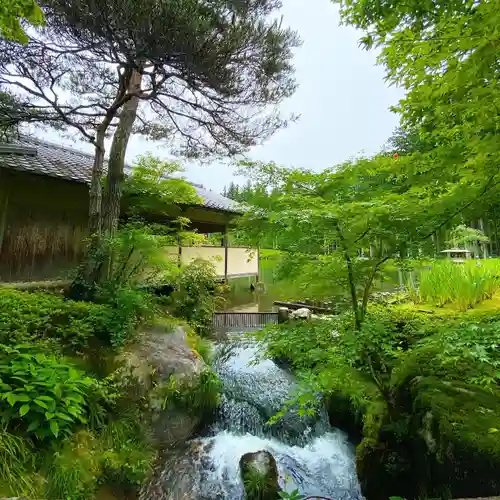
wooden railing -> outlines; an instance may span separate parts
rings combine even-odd
[[[212,325],[215,330],[227,329],[235,329],[240,328],[245,329],[262,328],[270,324],[278,324],[278,313],[272,312],[215,312],[213,315]]]

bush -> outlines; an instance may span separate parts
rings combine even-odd
[[[49,463],[47,473],[47,498],[79,500],[94,500],[97,490],[102,486],[109,486],[115,491],[122,490],[125,497],[136,491],[150,472],[155,453],[147,442],[140,422],[140,415],[126,413],[118,419],[110,421],[98,434],[82,430],[64,440],[53,455],[48,456]]]
[[[196,328],[199,333],[207,333],[210,329],[213,314],[219,299],[218,295],[222,292],[222,288],[218,283],[218,278],[213,264],[203,260],[194,260],[193,262],[185,266],[178,275],[175,289],[169,300],[171,313],[175,316],[186,320]]]
[[[207,414],[214,410],[218,405],[221,388],[221,382],[215,373],[209,370],[204,370],[192,385],[187,385],[184,381],[176,379],[173,375],[170,378],[169,384],[160,388],[160,392],[163,399],[163,408],[173,407],[186,410],[193,411],[199,414]]]
[[[2,420],[8,428],[39,440],[52,439],[69,434],[76,425],[87,422],[87,409],[85,396],[94,383],[93,379],[84,376],[72,366],[53,357],[36,351],[36,347],[32,345],[14,347],[0,346],[0,371],[1,375],[0,394],[0,405]]]
[[[107,307],[113,311],[106,326],[109,333],[109,343],[114,347],[119,347],[124,345],[127,341],[132,339],[138,324],[144,320],[153,317],[154,311],[153,301],[151,295],[131,286],[117,286],[108,284],[108,286],[101,287],[96,298],[105,303]]]
[[[268,356],[277,360],[288,363],[293,369],[298,371],[314,369],[317,365],[322,365],[330,359],[329,350],[336,338],[334,332],[338,328],[339,320],[335,318],[331,320],[272,325],[254,335],[261,342],[267,351]]]
[[[110,305],[71,301],[59,296],[43,293],[31,293],[4,288],[0,290],[0,342],[7,344],[44,341],[52,342],[51,347],[62,347],[72,351],[84,349],[94,346],[96,340],[107,345],[121,345],[133,330],[143,310],[142,296],[135,295],[129,290],[120,290],[112,300],[103,292],[103,300],[108,300]]]

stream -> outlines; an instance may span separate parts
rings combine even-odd
[[[151,487],[141,500],[244,500],[244,492],[239,470],[239,460],[244,453],[268,450],[277,461],[280,487],[289,493],[297,488],[301,494],[308,496],[317,495],[337,500],[362,500],[355,469],[354,448],[349,442],[345,433],[329,426],[326,410],[315,417],[301,417],[295,412],[290,412],[275,425],[265,423],[282,407],[295,383],[294,377],[270,360],[260,358],[256,345],[243,340],[232,340],[218,345],[215,369],[223,384],[222,398],[216,419],[203,437],[190,441],[182,451],[167,459],[155,487]]]

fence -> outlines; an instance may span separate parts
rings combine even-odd
[[[213,315],[212,325],[215,330],[227,329],[235,329],[240,328],[244,329],[261,328],[270,324],[278,324],[278,313],[272,312],[215,312]]]

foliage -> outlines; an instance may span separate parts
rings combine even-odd
[[[44,293],[31,293],[5,288],[1,288],[0,293],[0,335],[3,343],[10,344],[38,341],[49,342],[51,349],[80,350],[93,346],[95,339],[105,344],[112,345],[118,345],[125,334],[129,332],[130,318],[125,315],[126,309],[120,309],[124,304],[125,299],[119,294],[114,297],[116,307],[111,307],[106,305],[71,301],[58,296]]]
[[[123,197],[122,204],[126,215],[147,215],[172,217],[172,211],[179,205],[188,204],[198,204],[200,199],[193,185],[183,179],[172,176],[184,171],[178,162],[167,162],[148,154],[140,156],[135,162],[131,174],[127,176],[123,185]],[[186,225],[189,221],[182,218],[179,223],[182,229],[182,224]]]
[[[379,59],[386,67],[388,80],[407,92],[396,109],[402,116],[403,129],[413,132],[426,143],[433,144],[429,151],[420,151],[412,156],[412,160],[426,166],[425,172],[432,172],[439,184],[444,185],[448,182],[455,182],[458,177],[464,179],[456,186],[466,199],[472,195],[480,215],[486,204],[495,202],[499,180],[497,168],[499,152],[497,137],[498,115],[495,111],[499,101],[496,45],[498,41],[498,11],[495,1],[474,2],[470,1],[404,2],[354,0],[350,2],[335,1],[341,5],[341,14],[344,21],[365,31],[362,41],[368,48],[375,45],[383,48]]]
[[[202,334],[208,332],[210,328],[212,319],[212,315],[219,299],[218,296],[222,291],[221,286],[217,284],[218,278],[213,264],[198,258],[182,268],[177,278],[175,285],[175,289],[170,298],[170,311],[174,316],[185,319],[198,330]]]
[[[78,500],[89,500],[95,497],[99,472],[99,460],[95,450],[95,437],[87,431],[80,431],[66,439],[50,458],[50,462],[47,473],[47,494],[49,498],[73,499]]]
[[[500,359],[497,347],[500,341],[498,322],[482,323],[472,319],[467,322],[463,320],[447,325],[443,325],[438,332],[423,339],[405,361],[394,371],[393,384],[400,385],[409,378],[417,376],[435,376],[447,381],[460,380],[471,385],[475,385],[492,392],[498,391]]]
[[[470,244],[484,243],[488,243],[489,239],[481,230],[468,227],[464,225],[460,225],[452,229],[450,235],[450,239],[448,243],[454,248],[459,247],[469,248]]]
[[[330,400],[329,410],[333,425],[342,425],[354,432],[360,427],[362,441],[357,450],[358,473],[368,495],[382,499],[395,492],[413,498],[418,491],[439,497],[447,487],[457,496],[493,493],[498,486],[496,470],[500,459],[500,451],[495,434],[499,426],[495,408],[500,397],[498,376],[500,359],[498,314],[481,314],[459,313],[430,315],[400,306],[391,308],[371,306],[361,330],[353,331],[351,320],[343,315],[327,321],[315,320],[308,324],[295,323],[267,329],[257,337],[268,349],[267,355],[274,358],[287,358],[300,379],[299,388],[275,419],[298,404],[303,413],[309,413],[325,400]],[[472,471],[481,476],[481,489],[465,472]]]
[[[2,420],[8,428],[40,440],[57,438],[69,434],[74,427],[87,421],[88,412],[85,397],[95,383],[93,379],[84,376],[72,366],[54,357],[38,352],[33,344],[15,347],[1,346],[0,362],[1,382],[1,396]]]
[[[21,19],[25,19],[34,26],[39,26],[43,24],[44,20],[43,14],[36,0],[5,0],[0,6],[0,35],[6,39],[26,43],[29,39],[21,24]]]
[[[436,229],[451,218],[450,213],[458,207],[463,208],[463,192],[459,198],[455,192],[456,182],[439,187],[429,181],[431,176],[421,172],[419,164],[406,157],[396,159],[382,155],[371,158],[364,158],[318,173],[299,169],[291,170],[272,165],[245,163],[242,167],[253,174],[258,182],[267,183],[274,194],[266,199],[265,203],[250,206],[241,221],[240,231],[245,232],[248,240],[259,246],[270,233],[275,237],[279,248],[288,252],[288,261],[295,260],[293,272],[299,274],[304,271],[302,279],[308,287],[319,288],[330,294],[342,288],[350,299],[357,329],[363,322],[373,284],[381,272],[385,263],[391,259],[418,252],[422,243],[433,235]]]
[[[418,301],[430,303],[441,307],[448,303],[454,303],[460,311],[464,311],[487,299],[491,299],[500,286],[500,268],[496,261],[468,262],[458,265],[448,260],[435,262],[430,270],[422,271],[418,288],[414,287],[413,298]]]
[[[145,432],[140,423],[140,415],[136,412],[112,421],[104,428],[99,437],[103,472],[103,479],[107,484],[116,485],[126,489],[137,490],[150,472],[155,453],[152,447],[148,444]]]
[[[199,356],[209,365],[211,365],[213,360],[213,350],[211,341],[194,334],[195,335],[188,335],[188,344],[195,353]]]
[[[209,370],[205,370],[200,374],[199,378],[195,379],[191,385],[182,380],[178,380],[175,376],[171,376],[168,384],[158,388],[163,398],[163,408],[174,406],[174,407],[204,414],[209,413],[217,407],[219,402],[219,396],[221,389],[221,382],[215,373]]]
[[[296,489],[291,492],[290,493],[282,491],[279,492],[279,498],[289,500],[306,500],[310,499],[331,500],[333,500],[328,497],[318,496],[307,496],[300,494],[298,489]]]
[[[26,464],[28,463],[33,450],[30,442],[20,436],[10,433],[3,428],[0,432],[0,476],[2,486],[7,487],[12,494],[21,495],[32,495],[34,491],[33,481],[31,479],[25,468]]]
[[[115,489],[124,490],[124,494],[128,494],[132,491],[136,491],[145,478],[150,472],[155,453],[147,442],[142,428],[139,423],[139,415],[125,414],[117,420],[112,420],[98,433],[91,433],[87,431],[81,431],[66,439],[50,459],[47,475],[47,497],[52,498],[83,500],[93,500],[99,486],[106,485]]]

